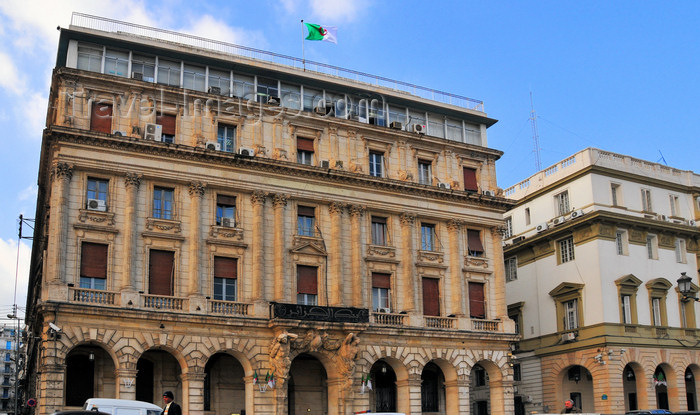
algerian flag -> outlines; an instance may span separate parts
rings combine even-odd
[[[304,23],[308,31],[308,36],[304,39],[309,40],[319,40],[331,42],[337,45],[337,27],[322,26],[317,24]]]
[[[270,375],[268,382],[268,387],[272,389],[274,389],[275,384],[274,373]]]
[[[258,375],[256,370],[255,369],[253,376],[253,383],[254,385],[258,383]]]
[[[371,379],[369,373],[367,376],[367,388],[370,390],[374,389],[373,388]]]

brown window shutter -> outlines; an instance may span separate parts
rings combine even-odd
[[[173,295],[173,288],[174,252],[170,251],[152,250],[151,249],[149,259],[149,294],[156,295],[170,296]]]
[[[298,137],[297,140],[297,149],[300,150],[310,152],[314,152],[314,140],[311,139]]]
[[[476,230],[467,230],[468,247],[469,251],[483,253],[484,249],[480,237],[480,231]]]
[[[237,279],[237,259],[232,258],[220,257],[214,257],[214,276],[218,278],[224,278]]]
[[[479,283],[469,282],[468,286],[469,294],[470,317],[474,318],[485,319],[485,310],[484,287],[484,283]]]
[[[80,277],[86,277],[106,279],[107,275],[107,268],[108,246],[109,245],[83,242],[81,246],[81,260]]]
[[[298,212],[298,216],[315,217],[315,208],[313,207],[302,206],[298,206],[297,210]]]
[[[234,196],[218,195],[217,196],[217,204],[219,204],[229,206],[236,206],[236,199]]]
[[[387,219],[385,217],[381,217],[373,216],[372,217],[371,221],[374,223],[386,224],[387,223]]]
[[[111,104],[97,103],[93,103],[92,108],[90,128],[92,132],[93,131],[105,133],[110,134],[112,133],[112,117],[113,113]]]
[[[175,135],[176,131],[176,117],[173,115],[158,115],[156,118],[156,123],[162,125],[162,134]]]
[[[423,314],[429,316],[440,316],[439,290],[439,280],[434,278],[422,278],[423,294]]]
[[[391,278],[390,274],[378,273],[372,273],[372,288],[382,288],[391,289]]]
[[[317,267],[314,267],[298,265],[297,268],[297,292],[301,294],[311,294],[316,295],[318,294],[317,279]]]
[[[472,191],[478,191],[478,187],[476,175],[476,169],[472,168],[465,167],[463,168],[464,182],[464,186],[465,190]]]

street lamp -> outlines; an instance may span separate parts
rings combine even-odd
[[[692,278],[686,275],[686,272],[682,272],[681,277],[677,281],[680,293],[682,295],[681,302],[687,302],[692,300],[695,301],[700,301],[700,299],[696,298],[691,288]]]

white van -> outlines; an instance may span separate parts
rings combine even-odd
[[[120,399],[96,398],[90,398],[85,403],[83,407],[84,410],[93,410],[108,413],[112,415],[161,415],[163,409],[155,404],[141,401]]]

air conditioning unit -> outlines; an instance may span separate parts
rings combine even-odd
[[[393,129],[396,129],[401,130],[403,127],[402,123],[397,121],[394,121],[390,123],[389,127]]]
[[[320,167],[323,168],[328,169],[330,168],[330,164],[329,160],[321,160]]]
[[[566,221],[566,217],[565,216],[562,216],[555,218],[552,220],[552,224],[556,226],[561,224],[565,222]]]
[[[226,227],[233,227],[234,223],[233,219],[231,218],[223,217],[221,221],[221,226]]]
[[[444,189],[449,189],[451,188],[450,184],[446,183],[440,183],[439,182],[438,187]]]
[[[131,78],[135,80],[143,80],[143,73],[139,72],[132,72],[132,74]]]
[[[546,231],[548,228],[549,227],[547,223],[545,222],[546,223],[542,223],[536,226],[536,230],[538,233],[541,232]]]
[[[266,102],[269,105],[280,105],[280,98],[272,96],[268,96]]]
[[[657,220],[666,221],[670,221],[669,217],[663,214],[658,214],[656,218]]]
[[[208,89],[208,93],[212,94],[221,95],[221,88],[216,86],[210,86]]]
[[[221,146],[220,143],[216,142],[206,142],[206,146],[204,147],[208,150],[212,150],[219,151],[221,150]]]
[[[584,210],[583,212],[582,208],[571,213],[570,217],[571,219],[575,219],[580,217],[584,215]]]
[[[515,244],[520,242],[524,240],[525,238],[524,236],[521,236],[514,238],[512,242]]]
[[[697,224],[696,220],[694,220],[690,219],[689,221],[688,219],[688,225],[691,226],[697,226]]]
[[[576,335],[575,332],[570,332],[562,334],[562,341],[564,342],[573,341],[576,339]]]
[[[684,224],[685,221],[680,219],[673,219],[672,222],[678,224]]]
[[[369,123],[369,122],[368,118],[359,116],[357,117],[357,121],[358,121],[362,123],[366,123],[365,124]]]
[[[89,210],[98,211],[102,211],[102,212],[106,211],[106,201],[98,199],[88,199],[87,205],[87,209]]]
[[[145,128],[144,139],[156,141],[162,141],[162,125],[151,123],[147,123]]]
[[[243,156],[254,157],[255,155],[255,150],[251,148],[241,147],[238,150],[238,154],[242,155]]]
[[[378,308],[378,312],[386,313],[390,313],[391,312],[390,308]]]
[[[427,126],[422,124],[411,124],[409,128],[409,131],[420,134],[425,134],[427,130]]]
[[[489,196],[495,196],[495,192],[491,190],[485,190],[481,192],[483,193],[482,194]]]
[[[113,135],[118,136],[125,136],[127,135],[125,131],[119,130],[114,130],[112,133]]]

